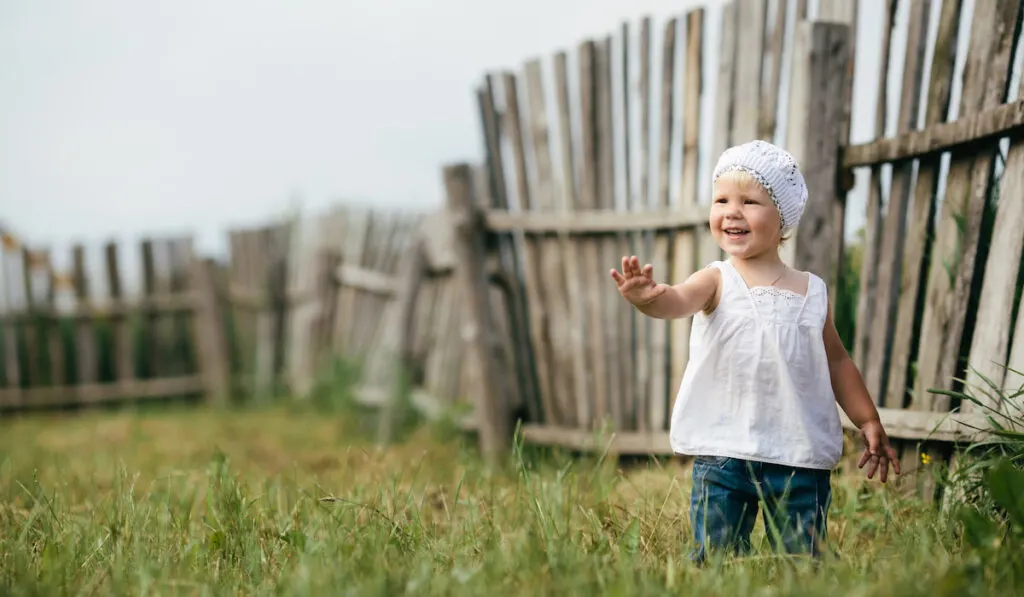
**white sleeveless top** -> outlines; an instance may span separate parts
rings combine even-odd
[[[690,357],[673,407],[669,439],[674,452],[679,454],[725,456],[807,468],[831,470],[839,461],[842,450],[842,427],[832,387],[822,335],[828,307],[827,287],[821,279],[811,273],[806,296],[776,287],[749,288],[732,263],[717,261],[709,265],[721,271],[721,299],[710,316],[700,312],[694,316],[690,340]]]

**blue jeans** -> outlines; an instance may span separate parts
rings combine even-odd
[[[767,535],[774,551],[782,547],[787,553],[820,556],[820,543],[825,540],[827,515],[831,501],[830,471],[791,467],[735,458],[712,456],[695,456],[693,463],[693,487],[691,495],[691,519],[696,545],[692,560],[702,564],[710,550],[726,549],[738,554],[750,549],[750,536],[761,505],[764,509],[763,518]]]

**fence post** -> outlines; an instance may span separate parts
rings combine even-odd
[[[393,441],[395,427],[404,423],[412,406],[411,398],[417,306],[417,300],[423,284],[428,264],[423,240],[418,230],[401,259],[397,277],[398,287],[392,300],[393,308],[385,312],[389,315],[395,317],[397,321],[384,323],[394,335],[389,338],[395,343],[385,342],[384,357],[392,368],[392,374],[389,379],[385,403],[382,409],[378,429],[378,443],[385,446]]]
[[[815,273],[826,282],[830,290],[830,300],[834,306],[836,284],[840,270],[844,231],[836,212],[836,204],[841,202],[844,193],[840,178],[840,166],[843,132],[849,125],[844,114],[847,80],[847,68],[850,58],[849,25],[831,22],[802,21],[797,23],[795,34],[786,138],[789,149],[799,164],[807,183],[809,199],[789,251],[792,266]]]
[[[218,406],[224,406],[229,403],[231,390],[230,365],[225,327],[218,298],[216,277],[214,271],[215,265],[210,259],[197,259],[192,260],[191,283],[192,291],[195,298],[195,321],[192,329],[198,364],[203,383],[207,401]]]
[[[470,349],[478,355],[483,385],[482,390],[474,399],[480,448],[484,458],[493,464],[508,450],[512,435],[510,410],[505,398],[506,380],[499,359],[501,344],[491,307],[487,273],[485,232],[480,214],[473,197],[471,167],[465,162],[444,167],[443,176],[447,197],[447,206],[453,217],[457,261],[455,274],[462,284],[464,297],[469,307],[466,338]]]

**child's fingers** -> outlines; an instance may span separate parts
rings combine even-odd
[[[616,283],[621,286],[625,283],[625,279],[616,269],[611,269],[610,272],[611,276]]]
[[[633,277],[633,274],[631,266],[629,256],[623,256],[621,260],[622,273],[625,279],[629,279]]]
[[[893,467],[896,474],[901,474],[901,470],[900,461],[894,449],[890,447],[887,450],[889,457],[890,461],[893,463]]]

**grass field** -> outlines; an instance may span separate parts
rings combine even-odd
[[[988,536],[972,548],[955,525],[916,501],[903,499],[857,471],[836,474],[829,532],[837,555],[816,569],[807,561],[770,554],[760,520],[755,530],[755,554],[695,569],[684,559],[691,542],[688,518],[689,467],[675,462],[618,463],[536,450],[519,451],[505,471],[488,474],[476,458],[471,441],[441,427],[421,427],[399,445],[379,451],[361,430],[371,423],[354,415],[334,415],[291,409],[220,413],[199,409],[36,416],[0,422],[0,588],[4,595],[597,595],[1014,595],[1024,590],[1020,548]]]

